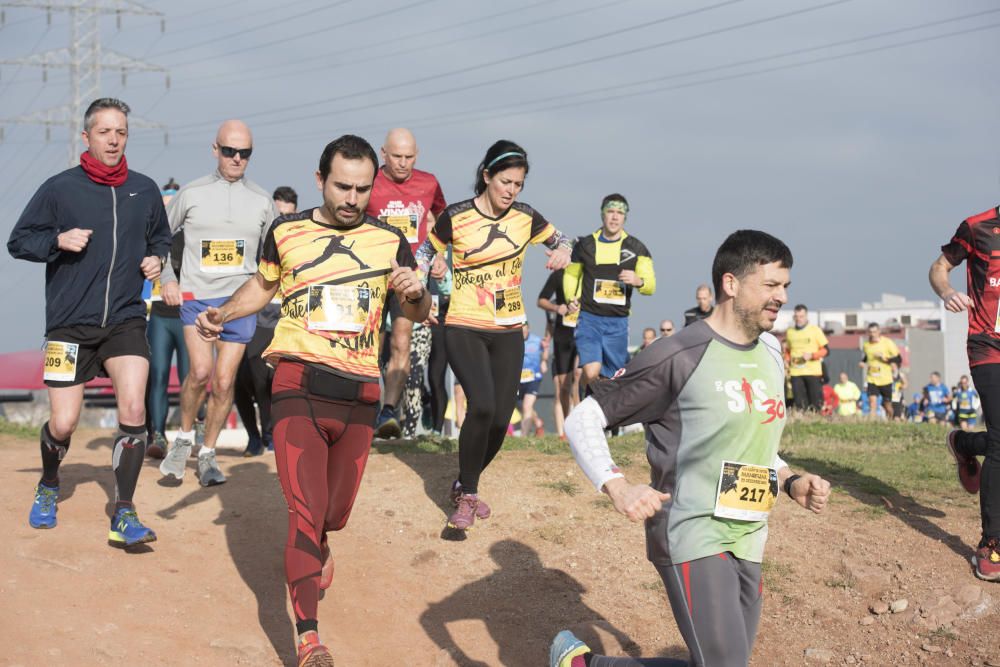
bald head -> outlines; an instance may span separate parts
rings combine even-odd
[[[707,313],[712,310],[712,301],[713,295],[712,290],[707,284],[700,284],[696,290],[696,300],[697,306],[702,312]]]
[[[252,135],[249,128],[242,120],[227,120],[219,127],[213,147],[213,154],[217,157],[219,173],[228,181],[233,182],[240,180],[243,176],[247,167],[249,156],[243,157],[237,152],[230,156],[224,155],[233,149],[238,150],[252,149]]]
[[[394,128],[388,132],[381,150],[381,155],[383,163],[383,174],[397,183],[403,183],[411,177],[418,151],[416,141],[412,133],[407,128]]]

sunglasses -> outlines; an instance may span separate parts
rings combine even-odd
[[[252,147],[240,149],[227,146],[219,145],[218,149],[224,158],[233,158],[237,153],[242,160],[246,160],[252,155]]]
[[[666,328],[662,328],[660,329],[661,333],[669,333],[673,332],[673,329],[672,328],[668,329]]]

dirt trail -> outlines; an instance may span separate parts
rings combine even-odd
[[[456,456],[406,452],[383,444],[372,455],[350,526],[330,540],[337,560],[335,582],[320,604],[320,635],[332,646],[338,665],[546,665],[549,639],[568,626],[612,651],[681,657],[685,653],[656,573],[645,560],[642,530],[615,514],[590,487],[570,458],[519,451],[503,453],[485,474],[481,490],[496,514],[461,542],[442,540],[445,494],[457,466]],[[282,568],[286,513],[270,455],[245,460],[234,450],[219,452],[228,483],[208,490],[196,485],[193,461],[181,486],[164,486],[152,462],[146,463],[137,494],[139,514],[160,538],[141,553],[125,553],[105,546],[111,488],[110,441],[105,430],[79,432],[63,466],[58,528],[50,531],[31,530],[26,519],[38,467],[37,442],[0,435],[0,532],[0,641],[3,665],[293,665],[293,635]],[[966,562],[979,518],[973,499],[962,496],[942,508],[924,507],[911,500],[887,508],[881,501],[839,494],[826,517],[812,516],[784,501],[775,509],[768,552],[764,613],[753,664],[803,664],[805,651],[832,664],[1000,664],[1000,645],[994,628],[1000,616],[1000,586],[974,581]],[[963,591],[964,616],[931,635],[941,597]],[[871,603],[903,597],[909,599],[910,611],[873,617],[867,610]],[[646,474],[639,465],[628,471],[637,480]]]

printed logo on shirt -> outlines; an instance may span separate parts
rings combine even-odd
[[[764,415],[764,419],[759,423],[768,424],[785,418],[784,396],[779,393],[773,396],[769,395],[765,380],[755,379],[749,382],[745,377],[738,380],[720,380],[715,382],[716,391],[724,393],[728,399],[726,406],[729,411],[735,413],[747,412],[751,414],[755,412]]]
[[[410,202],[404,205],[402,200],[391,200],[385,207],[379,210],[378,219],[400,230],[404,235],[409,243],[415,243],[419,241],[418,226],[424,218],[426,210],[422,202]]]

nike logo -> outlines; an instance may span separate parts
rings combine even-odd
[[[129,193],[129,197],[133,197],[138,195],[140,193]]]

